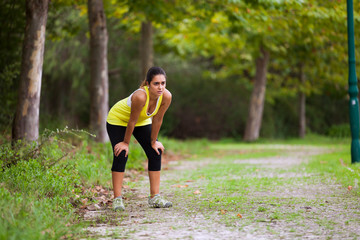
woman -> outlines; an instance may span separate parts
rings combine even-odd
[[[148,201],[150,207],[164,208],[171,207],[172,203],[159,195],[161,162],[161,155],[164,151],[164,147],[161,142],[157,141],[158,134],[163,121],[163,117],[171,102],[172,96],[170,92],[166,89],[166,73],[161,67],[153,67],[148,70],[146,78],[140,87],[128,97],[116,103],[110,110],[107,119],[107,131],[113,148],[114,156],[112,168],[112,177],[114,192],[113,210],[125,210],[121,195],[125,167],[129,150],[129,146],[131,135],[133,135],[143,148],[148,158],[148,171],[150,183],[150,195]]]

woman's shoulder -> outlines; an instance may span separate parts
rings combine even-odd
[[[135,92],[134,91],[131,97],[131,101],[133,101],[146,102],[147,98],[146,91],[142,88],[137,89]]]
[[[163,100],[162,100],[164,103],[169,102],[171,102],[172,96],[171,92],[169,90],[165,89],[163,95]]]
[[[166,88],[163,94],[163,98],[166,98],[171,99],[172,97],[172,96],[171,92],[167,89]]]

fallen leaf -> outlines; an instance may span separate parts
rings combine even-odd
[[[87,204],[88,200],[88,198],[84,198],[86,199],[82,199],[81,201],[85,206]]]
[[[194,182],[194,180],[188,180],[185,182]]]
[[[238,218],[242,218],[242,216],[239,212],[237,215]]]
[[[95,204],[87,206],[87,209],[91,211],[93,211],[97,210],[101,208],[98,204]]]
[[[187,185],[173,185],[172,187],[181,188],[185,188],[189,186]]]
[[[130,186],[126,185],[121,186],[125,189],[129,189],[129,187]]]
[[[95,200],[100,201],[106,201],[106,197],[104,195],[99,197],[94,197]]]
[[[343,166],[347,166],[346,165],[341,157],[339,160],[341,165]]]
[[[198,194],[202,193],[198,190],[197,190],[192,193],[196,194]]]
[[[348,190],[351,191],[353,187],[352,186],[348,186]]]
[[[327,164],[329,162],[325,161],[320,161],[321,164]]]
[[[224,210],[222,209],[220,210],[221,214],[226,214],[227,210]]]
[[[106,195],[110,192],[107,190],[103,189],[102,188],[100,192],[105,195]]]

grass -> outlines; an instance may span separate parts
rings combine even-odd
[[[181,141],[160,137],[168,153],[180,155],[191,161],[205,160],[209,164],[196,170],[189,170],[182,173],[174,179],[162,184],[173,190],[175,199],[186,199],[184,211],[188,215],[200,212],[207,218],[224,223],[228,226],[240,228],[258,223],[274,235],[280,234],[270,225],[276,222],[290,222],[297,224],[288,231],[301,235],[299,229],[305,229],[310,221],[325,229],[335,231],[339,223],[331,218],[325,219],[320,213],[336,201],[337,195],[329,196],[329,204],[321,191],[314,193],[314,198],[310,199],[295,192],[301,190],[301,186],[337,185],[342,194],[349,194],[359,196],[360,172],[359,165],[350,165],[349,139],[331,139],[312,135],[305,139],[271,140],[262,139],[255,143],[240,143],[230,140],[211,142],[204,140]],[[58,239],[62,238],[79,239],[84,237],[81,230],[84,226],[75,213],[74,202],[76,194],[85,199],[83,189],[96,185],[111,189],[111,176],[110,171],[112,159],[111,145],[95,143],[87,136],[67,137],[60,132],[44,139],[48,139],[36,155],[26,154],[34,149],[22,150],[21,156],[6,144],[2,145],[0,162],[4,169],[0,175],[0,210],[2,214],[0,221],[0,239]],[[284,144],[288,148],[295,148],[303,146],[317,146],[333,150],[329,153],[324,153],[316,156],[309,163],[286,169],[274,169],[259,165],[249,164],[244,160],[259,159],[282,156]],[[127,169],[144,170],[145,156],[136,141],[132,142]],[[114,224],[114,216],[103,216],[99,221]],[[4,164],[10,159],[22,160],[8,167]],[[344,219],[347,225],[358,224],[357,219]],[[130,181],[126,183],[131,189],[137,187],[137,183]],[[172,188],[177,184],[190,186],[183,188]],[[356,207],[349,205],[348,208],[356,213]],[[352,185],[352,190],[348,192],[347,187]],[[196,189],[200,194],[193,194]],[[296,197],[289,197],[292,193]]]
[[[78,219],[78,215],[75,212],[77,205],[81,204],[80,199],[89,198],[91,203],[93,194],[84,190],[99,184],[105,188],[111,188],[111,176],[112,152],[110,143],[103,144],[94,142],[91,137],[84,131],[70,130],[66,128],[55,132],[46,130],[42,135],[38,144],[29,144],[20,142],[13,147],[5,138],[1,139],[0,154],[0,164],[3,170],[0,174],[0,209],[1,213],[0,224],[0,239],[81,239],[88,236],[81,230],[87,225]],[[186,142],[161,137],[162,142],[170,153],[193,156],[205,152],[208,144],[206,140],[194,140]],[[127,166],[127,170],[144,171],[146,156],[138,143],[132,138]],[[113,223],[119,217],[106,216],[99,220]],[[130,181],[126,183],[132,189],[137,183]]]
[[[198,210],[205,216],[215,212],[226,225],[241,228],[250,225],[254,222],[269,224],[273,222],[295,222],[299,228],[290,228],[295,234],[301,234],[313,220],[322,229],[332,230],[341,227],[342,222],[332,216],[325,216],[321,214],[332,204],[339,204],[336,199],[346,198],[346,195],[359,196],[360,169],[358,164],[351,165],[350,160],[349,145],[350,139],[332,139],[315,136],[303,140],[273,141],[262,140],[256,143],[238,143],[227,141],[213,142],[209,148],[214,151],[214,158],[211,163],[194,171],[189,171],[173,184],[183,184],[187,178],[194,180],[193,188],[177,189],[177,196],[192,199],[187,206],[191,212],[195,205],[200,205]],[[311,161],[285,170],[269,168],[241,162],[241,159],[257,159],[281,156],[283,152],[283,143],[288,148],[306,146],[315,146],[330,150],[329,152],[314,156]],[[326,188],[319,188],[327,184],[336,186],[338,193],[333,194],[326,192]],[[201,197],[193,197],[192,192],[201,187]],[[296,191],[302,191],[304,187],[310,190],[296,195]],[[347,208],[345,203],[338,211]],[[348,186],[352,186],[351,192],[347,190]],[[302,194],[311,194],[310,198]],[[213,221],[217,221],[217,217],[213,217]],[[239,213],[243,218],[237,217]],[[357,212],[353,211],[355,217]]]

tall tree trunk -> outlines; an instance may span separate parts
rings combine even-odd
[[[261,127],[264,104],[265,99],[266,83],[267,68],[269,60],[269,52],[262,48],[260,50],[260,56],[256,60],[256,70],[254,86],[251,97],[250,102],[248,117],[245,130],[244,139],[246,141],[253,141],[258,139]]]
[[[303,63],[301,63],[299,67],[299,75],[301,87],[298,94],[299,118],[299,136],[300,138],[304,138],[306,133],[306,96],[303,90],[305,83],[305,74],[303,68]]]
[[[108,138],[106,130],[106,119],[108,111],[108,71],[107,52],[108,36],[106,24],[106,18],[103,7],[103,0],[88,0],[88,11],[90,34],[90,79],[91,77],[90,90],[91,105],[90,114],[90,128],[96,135],[96,141],[100,142],[104,142],[108,141]]]
[[[21,69],[18,102],[12,130],[12,136],[13,140],[24,139],[30,141],[37,141],[39,134],[39,111],[41,87],[42,72],[45,41],[46,22],[47,22],[49,0],[26,0],[26,21],[25,36],[23,44]]]
[[[142,22],[141,29],[140,53],[141,65],[141,81],[145,79],[146,78],[146,74],[149,68],[153,66],[154,56],[153,46],[153,42],[152,38],[153,34],[152,22],[150,21],[146,21],[148,22]]]

